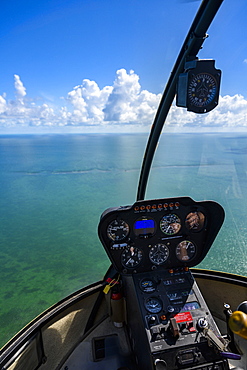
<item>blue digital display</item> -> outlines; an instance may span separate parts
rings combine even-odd
[[[145,219],[143,220],[139,220],[135,222],[135,228],[136,230],[143,229],[148,229],[152,228],[153,229],[155,225],[154,222],[154,220],[150,219]]]

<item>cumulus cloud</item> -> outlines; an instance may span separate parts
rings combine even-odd
[[[0,114],[5,113],[7,108],[7,103],[3,95],[2,97],[0,94]]]
[[[23,84],[22,81],[21,81],[19,76],[15,74],[14,77],[14,84],[15,86],[17,99],[20,99],[22,102],[22,100],[26,94],[26,89]]]
[[[106,121],[118,123],[135,123],[139,122],[150,123],[153,118],[161,97],[161,94],[155,95],[145,90],[141,90],[141,86],[139,82],[139,76],[132,71],[128,74],[125,69],[122,69],[117,71],[112,91],[106,103],[104,110],[104,118]]]
[[[232,129],[232,130],[247,127],[247,100],[241,95],[237,94],[233,96],[226,95],[219,98],[219,105],[215,109],[210,112],[206,114],[200,115],[190,112],[188,112],[184,109],[173,106],[170,111],[167,121],[167,125],[172,126],[186,127],[205,128],[212,128],[222,127]]]
[[[154,94],[146,90],[142,90],[138,75],[133,71],[127,72],[124,68],[116,71],[116,77],[111,86],[106,86],[100,89],[97,83],[88,79],[84,79],[81,84],[74,87],[63,99],[63,107],[55,107],[46,102],[38,104],[35,100],[27,97],[26,89],[19,75],[14,75],[15,100],[7,100],[6,94],[0,95],[0,127],[11,127],[30,126],[51,127],[77,126],[89,129],[93,127],[100,130],[117,128],[122,123],[131,132],[142,129],[148,131],[153,121],[162,94]],[[247,101],[242,95],[226,96],[220,97],[218,107],[209,113],[202,115],[197,115],[182,108],[172,106],[166,122],[167,127],[175,130],[190,128],[198,129],[223,127],[230,130],[247,127]]]

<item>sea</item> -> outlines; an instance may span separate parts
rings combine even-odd
[[[135,202],[138,182],[142,160],[147,140],[147,134],[99,134],[61,135],[0,135],[0,265],[1,271],[0,298],[0,346],[4,345],[12,336],[37,315],[67,295],[103,277],[110,264],[107,256],[98,238],[97,229],[100,216],[106,208],[124,205],[129,205]],[[189,196],[195,200],[215,200],[224,207],[226,214],[225,222],[206,258],[198,267],[230,272],[247,276],[247,181],[247,134],[236,133],[214,134],[194,134],[164,133],[161,137],[153,163],[147,188],[146,199],[180,196]]]

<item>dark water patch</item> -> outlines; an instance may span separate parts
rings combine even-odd
[[[14,292],[12,291],[10,291],[6,293],[3,295],[3,300],[7,300],[11,298],[13,298],[14,294]]]

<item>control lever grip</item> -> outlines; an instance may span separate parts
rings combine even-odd
[[[207,327],[203,329],[203,333],[206,338],[221,352],[226,352],[227,350],[228,341],[224,340],[225,339],[221,337],[221,339],[209,328]]]

